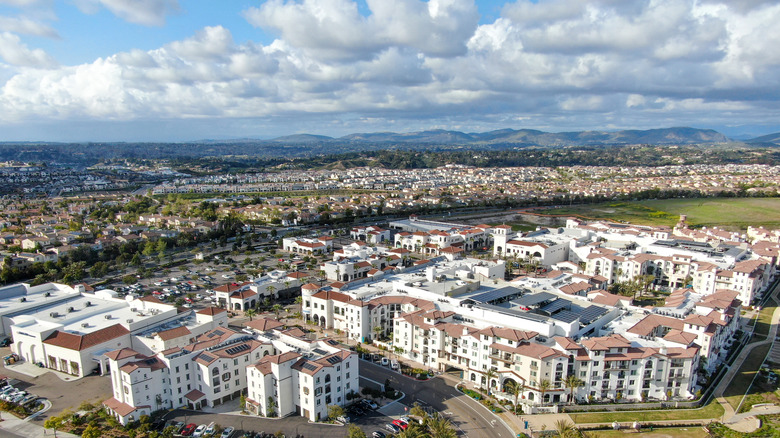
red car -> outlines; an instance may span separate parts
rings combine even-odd
[[[405,422],[399,419],[395,419],[397,420],[393,420],[392,423],[393,424],[397,426],[403,430],[405,430],[408,428],[408,424]]]
[[[191,424],[188,424],[181,430],[180,434],[183,436],[191,436],[196,428],[197,428],[197,424],[193,423],[189,423]]]

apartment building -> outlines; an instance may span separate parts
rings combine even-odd
[[[247,367],[247,388],[246,408],[254,414],[270,417],[282,417],[298,414],[314,422],[327,418],[329,405],[344,406],[359,390],[359,374],[357,354],[339,347],[337,342],[326,339],[296,344],[294,350],[266,356],[256,363]]]

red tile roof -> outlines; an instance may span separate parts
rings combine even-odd
[[[125,327],[120,324],[113,325],[84,335],[73,334],[61,331],[55,331],[44,340],[43,343],[68,349],[79,351],[107,342],[130,333]]]

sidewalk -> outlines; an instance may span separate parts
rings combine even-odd
[[[49,429],[44,429],[42,426],[29,421],[29,419],[19,419],[13,415],[7,412],[2,412],[2,421],[0,421],[0,429],[19,436],[31,438],[41,438],[43,437],[50,438],[54,436],[53,430]],[[78,435],[57,431],[56,436],[63,438],[78,438]]]

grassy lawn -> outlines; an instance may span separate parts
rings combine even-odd
[[[636,421],[645,422],[649,421],[678,420],[709,419],[711,418],[720,419],[724,412],[723,408],[716,402],[711,402],[700,409],[668,410],[631,411],[617,412],[598,412],[577,414],[573,413],[569,414],[572,420],[578,424],[593,423],[610,423],[614,421],[623,422]]]
[[[615,202],[536,210],[537,213],[559,215],[576,215],[591,219],[603,219],[649,225],[661,225],[672,226],[678,221],[680,214],[686,214],[690,225],[713,226],[734,229],[746,229],[748,225],[756,226],[761,225],[772,227],[780,227],[780,198],[701,198],[699,199],[680,199]]]
[[[730,405],[736,410],[740,403],[742,398],[746,391],[750,386],[754,378],[770,349],[771,345],[765,344],[754,348],[743,363],[741,367],[728,386],[724,393],[724,396]]]
[[[701,427],[687,427],[685,428],[655,428],[652,432],[643,429],[640,436],[644,438],[706,438],[709,436]],[[605,438],[624,437],[628,434],[635,435],[632,431],[619,430],[621,431],[608,430],[610,431],[588,431],[588,436],[596,438]]]
[[[758,317],[755,327],[754,334],[761,335],[765,338],[768,334],[771,327],[771,322],[772,314],[774,313],[776,305],[775,300],[769,299],[764,307],[761,311]]]

